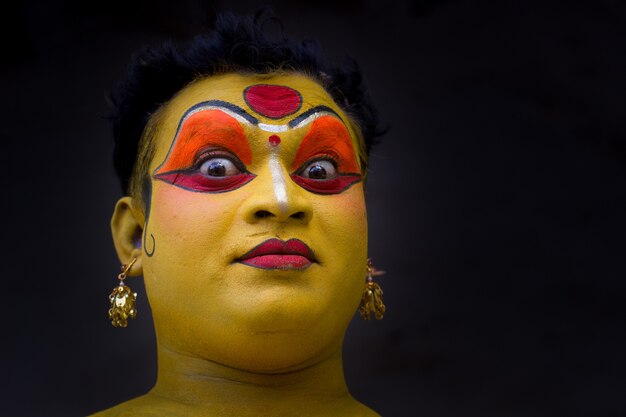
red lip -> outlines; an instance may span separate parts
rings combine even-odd
[[[297,239],[292,239],[285,241],[274,238],[266,241],[258,245],[242,256],[236,261],[257,268],[266,269],[297,270],[303,270],[310,266],[316,259],[311,249],[303,242]]]

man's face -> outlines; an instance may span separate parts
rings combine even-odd
[[[364,283],[367,241],[367,223],[356,136],[347,124],[347,118],[319,84],[301,75],[249,76],[230,74],[205,78],[185,88],[168,104],[157,131],[156,152],[151,164],[151,193],[145,228],[144,276],[161,346],[235,367],[264,371],[277,371],[302,366],[339,348],[346,327],[358,304]]]

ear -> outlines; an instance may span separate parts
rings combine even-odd
[[[135,257],[136,261],[128,273],[129,276],[135,276],[142,275],[143,271],[142,264],[142,242],[141,238],[145,221],[145,217],[142,211],[134,207],[132,197],[126,196],[117,201],[111,221],[112,234],[115,248],[121,263],[122,264],[128,264]]]

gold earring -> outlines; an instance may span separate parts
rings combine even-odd
[[[365,287],[361,301],[361,305],[359,308],[359,312],[362,318],[367,321],[370,320],[370,316],[372,312],[377,320],[382,320],[385,310],[385,306],[382,298],[383,292],[379,284],[375,283],[372,277],[382,275],[386,272],[376,269],[372,264],[371,259],[367,258],[367,274]]]
[[[125,264],[121,266],[121,273],[117,276],[120,281],[118,286],[114,288],[112,292],[109,296],[110,306],[108,312],[111,322],[114,327],[127,327],[127,322],[128,318],[135,319],[137,312],[135,305],[137,293],[133,293],[131,289],[124,284],[124,280],[135,262],[136,262],[137,258],[133,258],[129,264]]]

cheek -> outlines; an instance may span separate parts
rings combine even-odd
[[[151,222],[153,227],[158,227],[163,235],[173,235],[190,226],[190,222],[193,224],[202,223],[205,218],[215,218],[215,214],[219,212],[222,208],[218,202],[210,201],[203,195],[185,190],[176,187],[158,184],[155,188],[151,213],[153,222]]]
[[[154,256],[145,258],[144,273],[146,288],[155,319],[161,329],[169,329],[166,333],[175,338],[185,339],[179,332],[180,323],[189,321],[191,316],[212,316],[218,313],[213,307],[220,305],[216,297],[222,280],[206,278],[222,277],[229,263],[228,248],[224,243],[232,232],[232,226],[239,199],[229,193],[222,193],[213,195],[188,191],[156,180],[153,184],[152,204],[146,232],[153,235],[155,239]],[[187,301],[182,308],[179,300],[188,300],[191,294],[197,295],[196,299]]]
[[[159,250],[169,252],[158,254],[165,257],[172,255],[183,254],[187,257],[195,256],[197,251],[206,256],[206,246],[212,242],[218,242],[226,237],[230,223],[229,208],[233,202],[221,194],[217,197],[206,194],[193,192],[163,183],[154,183],[154,191],[152,201],[151,213],[148,225],[148,232],[154,234]]]
[[[326,325],[342,332],[358,306],[363,291],[367,254],[367,219],[366,208],[361,184],[352,187],[345,192],[335,196],[321,196],[317,203],[317,227],[318,237],[323,244],[319,254],[324,266],[324,276],[319,280],[326,301],[325,307],[329,318]]]
[[[316,204],[316,227],[319,241],[323,242],[323,254],[329,264],[336,268],[334,272],[345,278],[344,284],[350,286],[356,282],[360,282],[365,265],[367,254],[367,239],[368,230],[366,208],[361,183],[341,194],[333,196],[320,196]]]
[[[316,209],[321,224],[327,232],[333,235],[342,242],[350,243],[351,239],[343,239],[348,235],[354,239],[367,240],[367,217],[365,201],[361,184],[357,184],[345,192],[341,194],[333,196],[321,196],[317,202]]]

